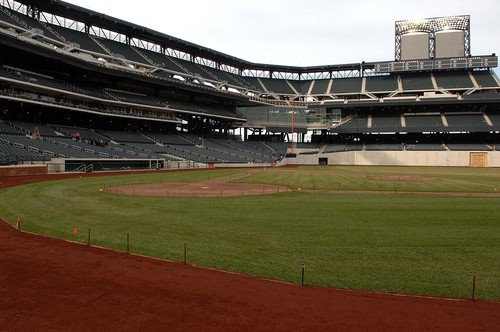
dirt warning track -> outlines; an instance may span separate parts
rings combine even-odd
[[[500,325],[500,303],[403,296],[364,292],[358,292],[285,284],[248,276],[244,276],[116,252],[19,232],[0,220],[0,330],[129,330],[148,329],[177,330],[347,330],[472,330],[495,331]]]

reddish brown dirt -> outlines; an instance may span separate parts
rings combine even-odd
[[[46,166],[34,166],[28,165],[30,166],[1,166],[0,169],[0,177],[15,176],[25,176],[34,175],[47,174],[47,170]]]
[[[85,246],[16,231],[0,220],[0,331],[23,330],[136,330],[140,329],[173,330],[376,330],[469,330],[496,331],[500,325],[500,303],[480,301],[453,300],[328,289],[313,287],[303,287],[147,258]],[[55,179],[79,177],[81,175],[70,175],[0,178],[0,187]]]
[[[31,183],[65,179],[78,178],[92,177],[111,176],[121,176],[131,174],[143,174],[173,172],[186,172],[199,171],[199,169],[174,169],[170,170],[157,170],[135,171],[123,171],[111,172],[89,173],[73,173],[51,174],[41,174],[25,176],[0,176],[0,188],[4,188],[12,186]]]
[[[231,196],[258,195],[285,192],[291,191],[289,188],[280,186],[272,185],[233,183],[231,181],[247,176],[247,174],[238,174],[229,176],[217,178],[209,180],[197,182],[178,183],[168,182],[164,183],[144,184],[123,185],[106,188],[108,192],[130,195],[149,196],[179,196],[202,197]]]
[[[0,230],[0,330],[137,330],[141,329],[168,330],[373,330],[497,330],[500,325],[500,304],[492,302],[441,299],[346,291],[292,285],[136,256],[67,242],[19,232],[2,222]]]

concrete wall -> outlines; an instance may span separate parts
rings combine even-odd
[[[320,158],[328,158],[328,165],[390,165],[413,166],[458,166],[469,167],[470,151],[352,151],[348,152],[325,153],[313,155],[300,155],[296,158],[287,158],[286,163],[292,165],[317,165]],[[492,151],[488,152],[488,167],[500,167],[500,151]]]
[[[198,163],[190,161],[165,161],[165,168],[168,169],[181,169],[202,168],[207,168],[207,164],[203,163]]]

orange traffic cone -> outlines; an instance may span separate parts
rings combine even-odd
[[[78,229],[75,227],[73,231],[73,235],[76,236],[78,235]]]

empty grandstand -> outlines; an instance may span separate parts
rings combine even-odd
[[[496,156],[500,127],[500,81],[492,69],[498,66],[497,55],[472,56],[469,49],[463,49],[463,56],[437,57],[434,53],[425,58],[405,59],[411,39],[403,38],[405,31],[398,22],[396,61],[305,67],[262,64],[241,59],[112,17],[61,1],[6,1],[0,2],[0,130],[1,138],[0,163],[46,163],[52,160],[115,160],[120,167],[127,167],[126,160],[142,160],[149,166],[172,161],[200,164],[266,165],[278,162],[315,163],[326,157],[336,164],[335,155],[341,153],[404,154],[419,151],[450,153],[454,151],[484,151]],[[290,151],[296,157],[287,160]],[[347,163],[358,163],[354,158]]]

